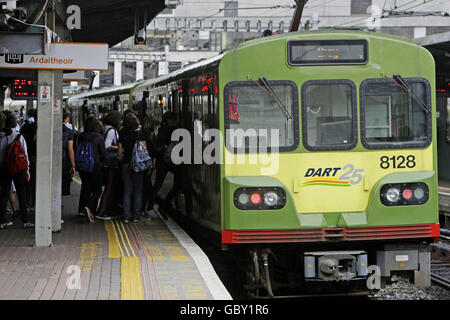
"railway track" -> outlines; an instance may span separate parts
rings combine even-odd
[[[435,283],[450,290],[450,244],[445,242],[440,243],[432,244],[431,251],[432,258],[431,267],[431,280]]]

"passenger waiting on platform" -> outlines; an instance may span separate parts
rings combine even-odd
[[[14,182],[19,202],[20,212],[20,217],[23,224],[24,228],[30,228],[35,226],[30,221],[28,213],[25,189],[26,182],[30,180],[29,164],[27,150],[27,145],[25,139],[20,133],[20,128],[16,114],[9,114],[5,120],[5,126],[2,130],[2,134],[0,134],[0,184],[1,188],[0,197],[0,229],[4,229],[8,226],[12,225],[12,222],[6,220],[6,213],[7,203],[11,189],[11,183]]]
[[[98,213],[95,217],[103,220],[108,220],[119,214],[119,205],[122,205],[120,200],[122,197],[120,185],[121,183],[120,162],[118,151],[119,151],[119,135],[118,130],[120,127],[123,120],[119,111],[113,111],[104,118],[105,130],[104,134],[105,140],[105,147],[106,151],[104,163],[105,188],[103,192]]]
[[[153,188],[152,178],[153,168],[150,168],[146,173],[144,179],[143,193],[142,202],[142,211],[146,216],[147,210],[151,216],[156,216],[158,213],[158,209],[155,203],[155,196]],[[146,142],[147,149],[149,154],[152,159],[156,159],[157,154],[156,149],[156,138],[155,131],[157,123],[155,119],[151,116],[146,116],[143,121],[141,132],[142,132],[141,136]]]
[[[98,120],[93,117],[89,117],[85,120],[84,127],[84,132],[80,135],[79,140],[80,144],[78,145],[75,159],[77,168],[79,172],[82,182],[82,186],[80,194],[79,207],[91,223],[94,219],[93,213],[97,211],[98,202],[102,192],[102,165],[105,155],[105,146],[103,136],[97,132],[98,128]],[[79,148],[84,148],[84,155],[88,154],[88,157],[83,159],[79,156],[81,153]],[[93,164],[91,161],[93,157]],[[93,154],[90,153],[91,150]],[[86,160],[86,162],[81,161]]]
[[[67,124],[70,120],[70,113],[67,108],[63,108],[63,129],[62,131],[63,135],[62,164],[62,196],[70,195],[70,187],[73,177],[75,173],[75,167],[74,144],[74,133],[72,128],[71,130]]]
[[[157,195],[163,184],[166,176],[169,171],[173,171],[174,167],[171,165],[170,156],[171,149],[170,148],[171,142],[171,137],[173,132],[178,126],[178,122],[177,115],[173,112],[167,111],[163,116],[161,126],[158,131],[156,146],[157,151],[156,172],[156,178],[154,188],[155,199],[157,199]],[[166,213],[162,212],[161,213],[164,219],[167,219]]]
[[[145,172],[134,172],[131,168],[130,164],[134,147],[139,137],[139,122],[135,115],[129,113],[124,117],[123,126],[119,136],[119,155],[123,155],[122,163],[121,170],[122,168],[123,191],[123,222],[128,223],[132,217],[133,222],[139,222],[139,215],[141,211],[142,199],[142,194]]]
[[[28,114],[29,118],[26,120],[21,128],[21,133],[25,139],[27,144],[27,150],[29,158],[30,166],[30,181],[26,184],[27,201],[30,208],[33,208],[35,205],[36,181],[36,173],[37,151],[36,147],[37,137],[37,109],[29,109]]]

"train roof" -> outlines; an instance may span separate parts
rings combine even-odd
[[[359,30],[337,29],[327,29],[325,30],[321,30],[293,32],[265,37],[258,38],[246,41],[238,45],[237,49],[266,42],[288,38],[295,38],[299,40],[303,37],[305,38],[312,38],[317,37],[324,38],[328,35],[337,36],[335,35],[344,36],[349,36],[354,37],[356,36],[368,38],[383,38],[396,41],[403,41],[407,43],[417,45],[413,40],[399,36],[382,33]]]
[[[108,96],[112,93],[119,94],[128,93],[135,87],[142,83],[142,81],[138,81],[120,86],[112,87],[105,88],[91,91],[75,94],[69,97],[69,99],[80,99],[96,97]]]

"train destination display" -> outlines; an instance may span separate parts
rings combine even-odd
[[[319,40],[317,41],[292,41],[288,43],[288,56],[290,65],[309,65],[338,64],[365,64],[367,61],[367,42],[359,40]]]

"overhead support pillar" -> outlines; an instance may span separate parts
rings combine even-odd
[[[54,71],[44,70],[38,70],[38,101],[37,140],[37,153],[36,176],[37,185],[36,192],[35,234],[35,245],[38,247],[46,247],[52,245],[52,191],[53,147],[53,128],[54,124],[53,109],[53,104],[55,88],[55,80]]]
[[[144,78],[144,61],[137,61],[136,64],[136,81],[143,80]]]
[[[120,86],[122,83],[122,62],[120,61],[114,61],[114,85],[116,86]]]
[[[54,86],[53,90],[54,94],[52,102],[53,116],[53,155],[52,178],[52,231],[57,232],[61,231],[62,209],[62,125],[63,89],[63,71],[56,70],[53,75],[54,79]]]
[[[295,32],[299,30],[300,22],[303,12],[304,7],[308,1],[309,0],[295,0],[296,4],[296,8],[293,19],[292,18],[291,24],[289,30],[289,32]]]

